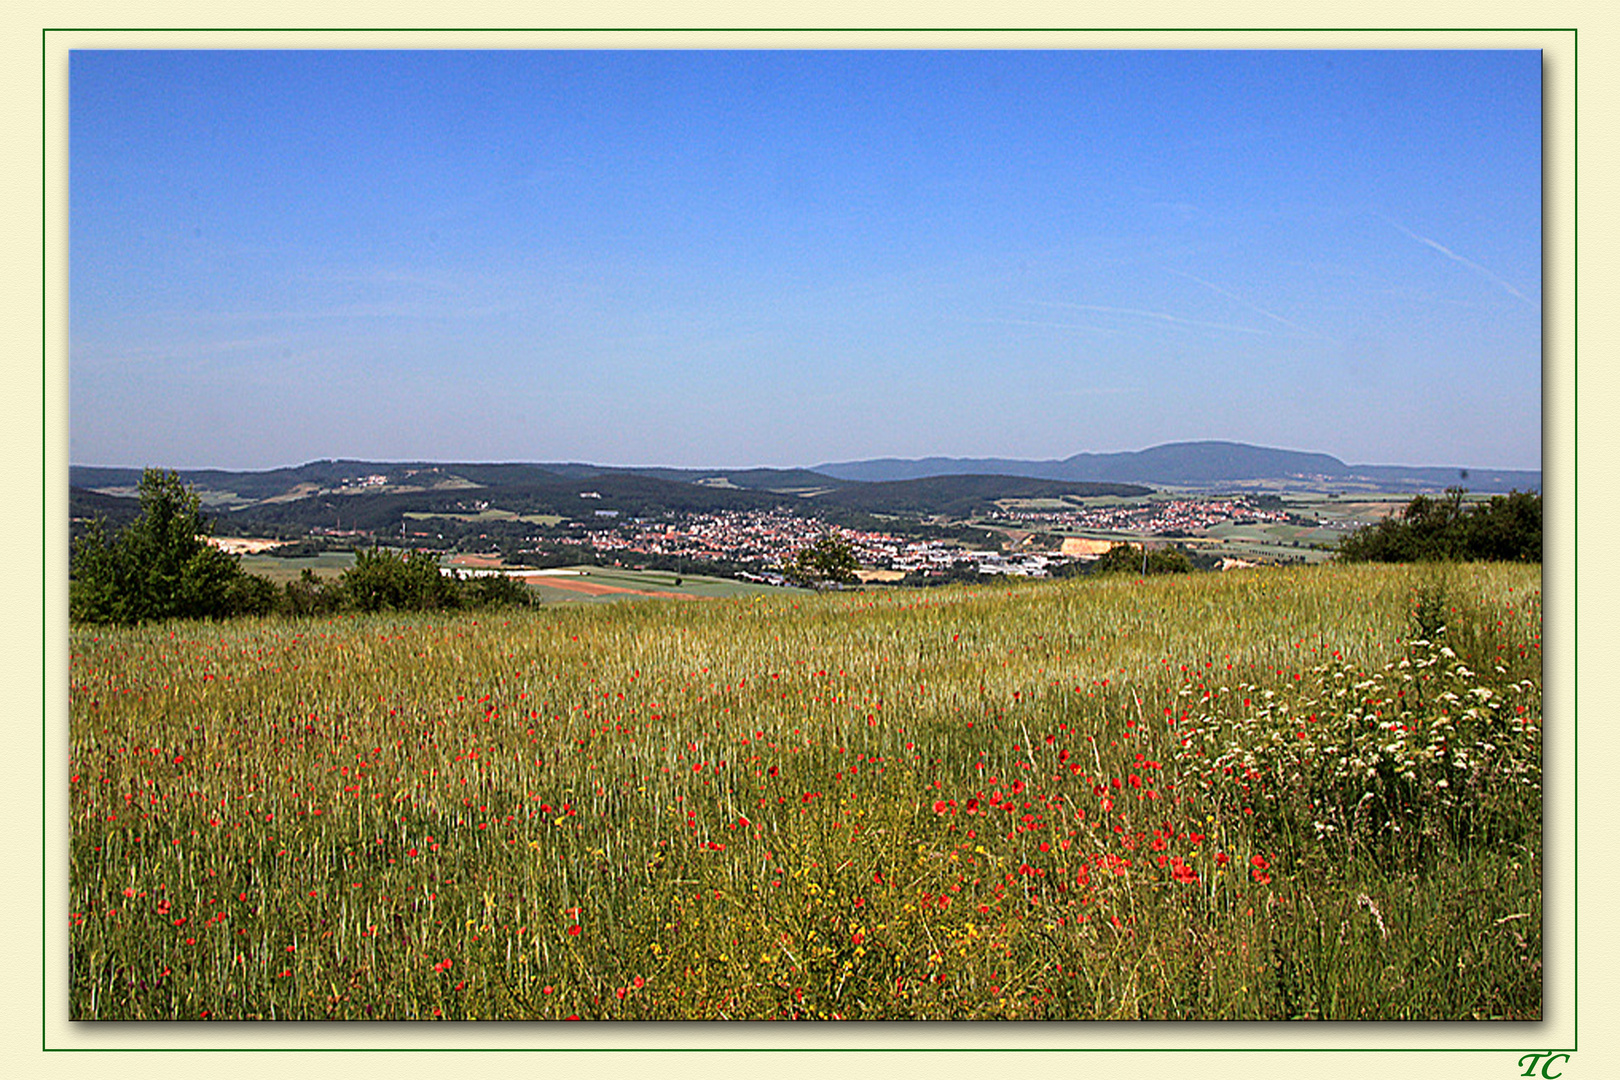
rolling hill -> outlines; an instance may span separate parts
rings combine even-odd
[[[1226,441],[1168,443],[1140,451],[1112,453],[1080,453],[1061,460],[1026,460],[991,458],[870,459],[817,465],[813,471],[842,480],[876,482],[949,475],[994,474],[1054,480],[1145,484],[1181,487],[1215,487],[1225,484],[1289,483],[1301,486],[1353,486],[1402,491],[1437,491],[1456,484],[1483,493],[1541,489],[1541,472],[1444,466],[1349,465],[1327,454],[1267,448]]]
[[[196,490],[219,527],[292,535],[314,529],[400,530],[410,516],[545,516],[585,521],[744,510],[807,509],[828,517],[892,515],[959,519],[991,511],[997,500],[1148,494],[1153,487],[1236,490],[1259,487],[1400,492],[1437,491],[1456,484],[1481,493],[1540,490],[1540,472],[1423,467],[1348,465],[1330,455],[1266,448],[1231,441],[1169,443],[1138,452],[1076,455],[1052,462],[986,458],[879,459],[828,464],[812,469],[700,469],[606,466],[583,463],[457,463],[326,460],[262,471],[180,470],[182,480]],[[71,466],[70,515],[80,521],[99,515],[116,525],[133,517],[140,469]]]

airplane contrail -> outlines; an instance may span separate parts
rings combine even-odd
[[[1290,328],[1313,337],[1319,336],[1311,330],[1263,308],[1221,287],[1190,273],[1166,267],[1169,272],[1189,279],[1247,308]]]
[[[1429,238],[1420,235],[1382,214],[1375,215],[1414,240],[1437,251],[1456,262],[1477,272],[1495,283],[1516,298],[1538,309],[1540,305],[1537,301],[1523,293],[1508,282],[1488,269],[1458,254],[1441,244]]]
[[[1194,320],[1166,313],[1147,310],[1099,305],[1034,300],[1030,302],[1040,305],[1113,314],[1128,315],[1196,327],[1265,336],[1271,336],[1269,332],[1261,329]]]
[[[1113,336],[1117,335],[1117,331],[1101,327],[1095,327],[1078,324],[1024,319],[1000,318],[989,318],[982,321],[994,324],[1025,326],[1071,330],[1078,330],[1083,332]]]

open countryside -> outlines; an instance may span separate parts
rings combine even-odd
[[[1110,499],[1099,506],[1010,499],[993,514],[959,523],[982,531],[982,543],[924,539],[877,530],[840,529],[862,559],[862,580],[919,582],[955,571],[1042,577],[1064,564],[1083,563],[1117,544],[1179,545],[1221,566],[1326,561],[1346,534],[1401,511],[1411,496],[1343,502],[1311,497],[1262,503],[1241,496],[1217,499],[1179,498]],[[607,562],[596,574],[615,573],[635,593],[635,566],[680,559],[735,565],[752,580],[788,584],[779,572],[784,559],[832,525],[820,519],[753,512],[722,512],[659,522],[634,521],[609,528],[584,528],[573,541],[580,555]],[[459,541],[470,553],[446,555],[441,560],[446,569],[461,572],[497,569],[523,579],[543,599],[559,599],[557,583],[525,567],[525,557],[540,549],[541,536],[531,536],[535,548],[514,550],[483,532]],[[242,567],[282,585],[306,568],[334,577],[353,562],[352,555],[338,551],[281,558],[275,548],[292,543],[219,537],[225,549],[253,547]],[[483,521],[517,521],[517,516],[485,510]],[[654,580],[679,591],[679,583],[667,573]],[[552,517],[533,524],[563,526],[564,518]],[[739,577],[730,588],[748,592]],[[700,579],[688,575],[687,586],[696,586]]]
[[[1318,457],[1217,442],[1160,448],[1161,479],[1151,484],[1056,480],[1036,476],[961,474],[888,481],[862,481],[812,470],[626,470],[577,465],[450,466],[328,462],[265,473],[199,473],[186,479],[210,513],[221,543],[245,553],[243,567],[280,587],[307,571],[332,579],[352,562],[352,550],[370,545],[435,553],[445,566],[496,568],[525,576],[542,600],[580,598],[587,592],[535,581],[525,570],[589,566],[786,586],[783,562],[818,536],[834,530],[853,546],[866,581],[921,585],[991,575],[1044,577],[1082,571],[1112,544],[1176,550],[1202,568],[1324,562],[1345,535],[1402,511],[1413,491],[1438,492],[1447,474],[1461,484],[1470,471],[1406,470],[1412,489],[1379,493],[1361,474],[1306,475]],[[115,525],[137,513],[132,470],[74,469],[72,503],[76,530],[98,516]],[[1539,474],[1483,474],[1471,478],[1535,489]],[[1213,481],[1206,460],[1236,455],[1245,459]],[[1496,497],[1490,488],[1463,496],[1470,506]]]
[[[1348,533],[1329,561],[1240,566],[1082,536],[1285,526],[1300,510],[1236,496],[1001,506],[972,524],[1001,547],[944,543],[965,560],[939,583],[893,567],[934,544],[770,511],[724,512],[583,532],[592,564],[510,567],[499,550],[369,547],[280,558],[247,537],[209,543],[201,499],[173,474],[146,473],[135,520],[110,539],[95,520],[77,546],[70,667],[73,1016],[82,1019],[1538,1019],[1542,1014],[1540,497],[1413,496],[1400,512]],[[210,620],[141,616],[127,592],[173,557],[182,585],[214,565],[224,609]],[[774,572],[723,577],[635,567],[699,541],[720,566],[779,542]],[[279,566],[283,599],[254,569]]]

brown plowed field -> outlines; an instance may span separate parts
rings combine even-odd
[[[589,595],[622,594],[648,597],[686,600],[697,599],[690,594],[653,590],[638,590],[586,581],[559,575],[532,575],[514,574],[514,576],[530,581],[535,581],[547,587]]]

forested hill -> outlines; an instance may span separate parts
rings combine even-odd
[[[961,517],[994,510],[997,499],[1147,495],[1151,489],[1142,486],[976,475],[880,483],[842,481],[801,470],[642,470],[581,465],[324,462],[262,472],[178,471],[182,482],[195,490],[219,528],[258,529],[286,535],[314,528],[373,531],[399,529],[408,515],[478,516],[491,513],[587,520],[602,518],[652,518],[672,514],[781,509],[839,519],[872,514]],[[100,515],[114,525],[133,517],[140,470],[76,467],[71,470],[70,514],[83,521]]]
[[[314,528],[397,529],[409,514],[474,515],[492,511],[576,519],[778,509],[822,514],[968,517],[992,511],[997,500],[1146,494],[1155,486],[1211,490],[1253,488],[1436,493],[1455,486],[1483,494],[1541,490],[1540,472],[1464,468],[1348,465],[1329,455],[1212,441],[1168,444],[1139,452],[1078,455],[1055,461],[929,458],[910,461],[881,459],[820,466],[816,469],[618,467],[578,463],[454,463],[327,460],[263,471],[179,470],[220,526],[296,531]],[[113,524],[133,515],[133,496],[142,471],[136,468],[71,467],[70,513],[78,520],[101,516]]]
[[[1173,442],[1140,451],[1095,454],[1083,452],[1064,459],[1044,460],[933,457],[911,460],[889,458],[822,464],[813,471],[843,480],[875,482],[948,475],[995,474],[1055,480],[1202,487],[1236,483],[1289,482],[1303,486],[1365,487],[1401,491],[1439,491],[1456,485],[1480,493],[1541,490],[1541,472],[1450,466],[1350,465],[1328,454],[1267,448],[1226,441]]]

